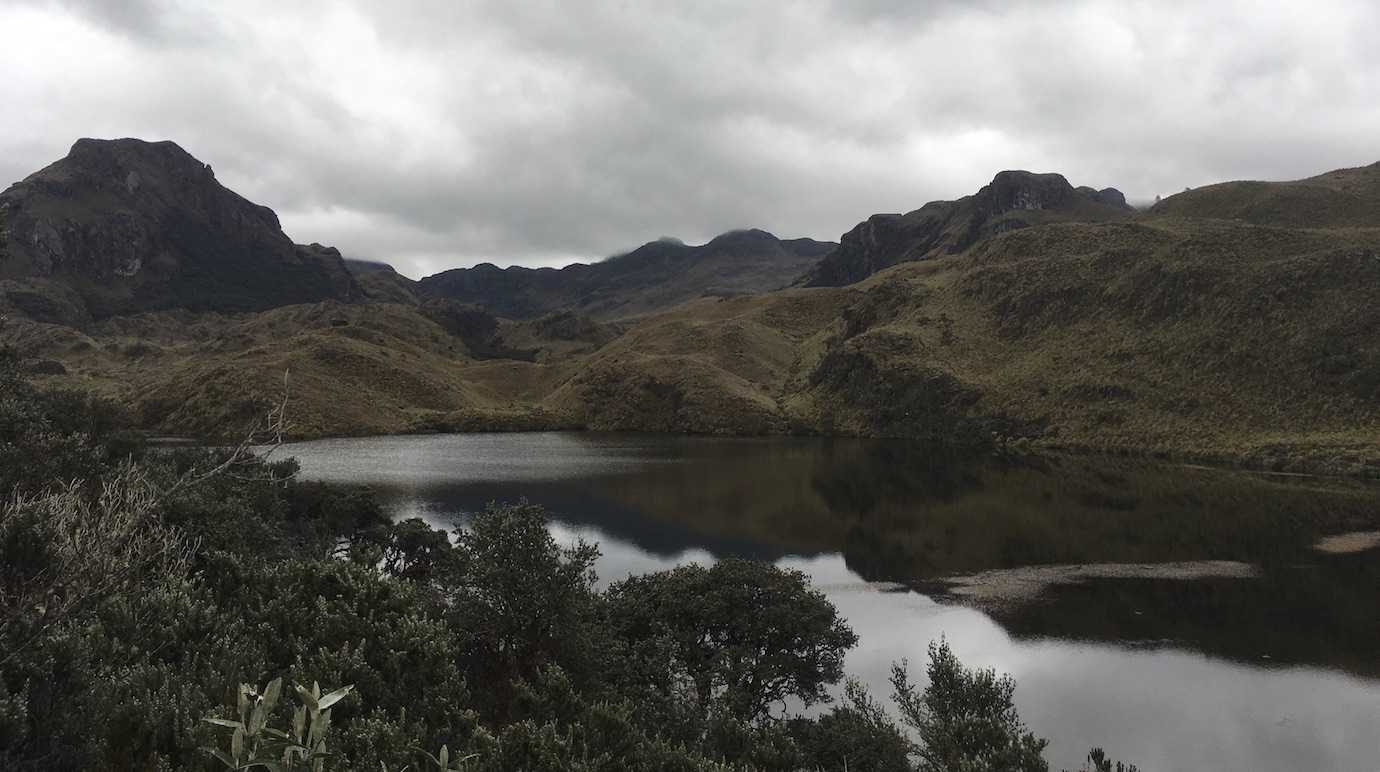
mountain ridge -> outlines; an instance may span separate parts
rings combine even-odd
[[[838,247],[796,283],[804,287],[839,286],[855,283],[891,265],[959,253],[987,236],[1032,225],[1063,221],[1103,222],[1130,217],[1135,211],[1127,205],[1123,194],[1114,188],[1073,187],[1062,175],[1050,173],[1038,174],[1021,170],[997,172],[992,181],[975,193],[952,201],[933,201],[905,214],[874,214],[842,236]]]
[[[666,239],[648,242],[630,251],[591,263],[576,263],[560,268],[529,268],[518,265],[502,269],[490,262],[441,272],[418,281],[419,292],[473,304],[501,316],[520,319],[533,318],[564,309],[603,318],[640,315],[703,296],[762,292],[785,287],[834,245],[805,238],[783,240],[759,228],[728,231],[698,246]]]

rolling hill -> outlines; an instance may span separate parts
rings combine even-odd
[[[1186,191],[1167,198],[1155,205],[1151,211],[1155,215],[1236,220],[1257,225],[1297,228],[1318,228],[1375,227],[1380,224],[1380,162],[1369,166],[1337,170],[1306,179],[1289,182],[1266,182],[1244,181],[1220,183]]]

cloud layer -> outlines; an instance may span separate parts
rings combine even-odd
[[[293,238],[334,244],[350,255],[386,260],[413,276],[486,260],[533,265],[594,259],[669,233],[694,242],[735,227],[758,226],[783,235],[834,238],[874,211],[902,211],[974,191],[1005,167],[1062,172],[1075,184],[1120,187],[1135,201],[1226,178],[1286,179],[1380,160],[1380,61],[1373,53],[1380,6],[1366,0],[1312,3],[1214,2],[790,0],[754,2],[429,0],[184,3],[154,0],[0,0],[0,105],[0,185],[60,158],[79,136],[173,139],[214,167],[223,183],[276,210]]]

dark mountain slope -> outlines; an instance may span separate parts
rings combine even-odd
[[[383,262],[355,259],[345,259],[345,265],[361,288],[365,297],[369,300],[380,302],[391,302],[415,305],[419,302],[417,294],[417,282],[396,272],[392,266]]]
[[[1024,171],[1003,171],[975,194],[953,201],[935,201],[907,214],[877,214],[844,235],[839,246],[799,281],[804,286],[842,286],[857,282],[891,265],[961,252],[984,237],[1029,226],[1055,222],[1103,222],[1124,219],[1134,214],[1121,193],[1111,187],[1100,191],[1087,187],[1074,188],[1059,174],[1036,174]]]
[[[560,269],[499,268],[490,264],[448,271],[420,280],[420,292],[476,305],[498,315],[513,318],[532,318],[556,311],[571,311],[603,318],[616,318],[640,315],[707,295],[731,295],[769,291],[787,285],[836,245],[807,239],[781,240],[762,230],[743,230],[724,234],[703,245],[693,246],[670,240],[653,241],[625,254],[592,264],[576,264]]]
[[[1210,185],[1170,196],[1154,206],[1150,212],[1160,215],[1238,220],[1253,224],[1283,227],[1321,228],[1326,227],[1380,227],[1380,162],[1369,166],[1337,170],[1302,180],[1287,182],[1236,181]]]
[[[288,304],[358,297],[359,290],[336,250],[318,245],[297,246],[283,232],[273,210],[251,203],[218,183],[211,169],[171,142],[83,139],[76,142],[67,156],[0,193],[0,209],[5,221],[0,276],[11,304],[57,315],[62,322],[167,308],[231,311],[257,310]]]

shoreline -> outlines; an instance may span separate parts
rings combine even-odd
[[[1024,455],[1058,455],[1150,461],[1209,471],[1234,471],[1288,478],[1309,478],[1349,480],[1380,480],[1380,443],[1364,449],[1365,461],[1349,460],[1337,453],[1327,454],[1326,445],[1300,445],[1294,450],[1263,457],[1261,452],[1235,452],[1218,449],[1190,450],[1116,444],[1072,443],[1023,439],[1011,442],[998,441],[984,448],[955,444],[934,447],[965,453],[1002,453]],[[333,432],[289,434],[284,444],[331,439],[358,439],[376,437],[458,434],[510,434],[562,432],[607,435],[650,435],[719,438],[798,438],[855,439],[902,443],[919,441],[901,437],[884,437],[847,433],[830,434],[806,431],[740,433],[734,432],[673,432],[630,429],[594,429],[571,422],[553,421],[547,426],[498,422],[491,425],[473,424],[462,430],[450,431],[430,427],[388,432]],[[211,438],[154,430],[144,430],[161,445],[198,444],[213,445],[244,438]]]

